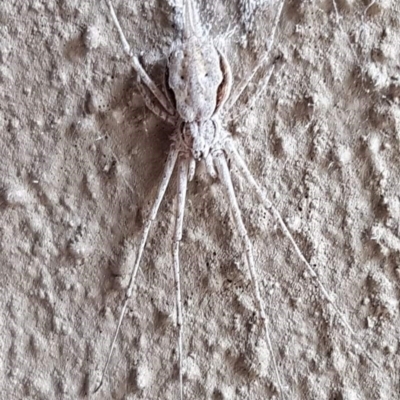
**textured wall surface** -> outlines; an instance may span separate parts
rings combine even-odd
[[[136,285],[101,392],[91,395],[106,360],[143,224],[161,178],[172,129],[147,110],[136,86],[136,77],[126,60],[105,2],[92,0],[13,0],[0,3],[0,351],[0,398],[5,399],[178,399],[175,305],[171,247],[174,225],[175,183],[174,179],[152,228]],[[289,400],[395,400],[400,392],[399,306],[400,258],[400,8],[397,0],[286,0],[271,56],[277,62],[269,83],[264,85],[271,62],[261,69],[226,118],[226,127],[234,136],[238,150],[287,223],[298,244],[357,335],[351,335],[319,289],[272,217],[262,208],[249,185],[232,165],[231,171],[245,223],[254,246],[256,263],[279,369]],[[181,254],[184,317],[185,399],[278,399],[276,378],[263,336],[244,255],[222,187],[200,167],[189,186]],[[203,24],[231,62],[235,84],[246,77],[264,54],[279,1],[209,0],[198,3]],[[114,0],[116,11],[129,42],[155,81],[161,84],[166,55],[180,22],[178,1]]]

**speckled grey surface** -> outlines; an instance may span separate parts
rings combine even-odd
[[[106,359],[142,223],[160,180],[172,130],[147,111],[136,87],[134,75],[124,57],[105,3],[100,1],[13,1],[0,3],[0,289],[1,319],[0,398],[5,399],[177,399],[178,393],[173,278],[171,259],[175,182],[168,192],[151,235],[138,278],[137,293],[130,305],[104,385],[97,395],[90,394]],[[288,399],[348,400],[399,399],[399,384],[400,176],[399,158],[400,120],[400,8],[395,0],[378,1],[368,8],[369,1],[338,0],[339,26],[332,0],[287,2],[272,53],[279,60],[268,87],[254,102],[251,96],[261,88],[268,66],[254,80],[235,107],[226,124],[255,177],[275,203],[300,246],[356,332],[360,342],[380,367],[370,362],[329,306],[272,218],[263,209],[235,168],[231,169],[246,225],[253,242],[262,290],[268,312],[275,351]],[[275,395],[276,381],[256,313],[249,276],[238,236],[232,233],[233,222],[219,182],[210,180],[201,169],[189,187],[181,258],[184,305],[185,399],[270,399]],[[235,82],[246,76],[262,55],[277,7],[277,1],[232,1],[202,1],[201,16],[232,64]],[[158,83],[162,80],[162,61],[174,36],[174,1],[113,1],[131,46],[143,54],[143,64]]]

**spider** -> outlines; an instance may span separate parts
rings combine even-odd
[[[204,162],[208,174],[215,179],[219,179],[225,189],[236,228],[244,245],[245,253],[259,315],[269,350],[276,378],[281,395],[285,396],[284,386],[281,379],[269,331],[269,323],[260,291],[251,242],[242,218],[232,182],[227,160],[233,162],[245,179],[251,185],[260,201],[276,220],[326,299],[332,306],[352,336],[356,338],[355,333],[324,287],[315,270],[309,263],[296,243],[279,212],[256,181],[236,149],[232,136],[223,126],[223,116],[236,102],[255,74],[268,58],[285,1],[280,3],[266,53],[249,76],[232,91],[233,82],[231,68],[226,57],[203,32],[197,12],[192,0],[185,0],[183,16],[183,29],[180,36],[171,46],[164,78],[164,91],[160,90],[148,75],[127,42],[110,0],[106,0],[114,23],[118,31],[123,48],[138,76],[138,87],[147,107],[162,120],[176,127],[159,187],[149,215],[145,220],[135,263],[133,267],[115,332],[101,377],[100,382],[95,391],[100,389],[112,355],[129,300],[132,296],[139,267],[151,226],[156,216],[175,168],[178,176],[174,234],[172,247],[178,336],[178,354],[179,398],[184,399],[182,363],[183,359],[183,311],[180,278],[180,264],[179,253],[182,234],[187,185],[194,177],[196,166],[199,162]]]

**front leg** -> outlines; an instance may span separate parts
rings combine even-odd
[[[235,104],[256,74],[267,62],[269,58],[272,48],[279,23],[285,2],[285,0],[281,0],[275,19],[273,27],[269,41],[267,43],[267,48],[264,54],[252,70],[251,74],[241,81],[235,89],[231,95],[225,106],[225,111],[229,111]]]
[[[151,92],[156,98],[163,108],[167,114],[171,115],[171,116],[175,115],[175,110],[169,100],[164,94],[155,84],[151,78],[148,75],[142,66],[137,56],[133,54],[132,50],[129,45],[126,39],[116,15],[114,9],[110,0],[106,0],[108,6],[110,11],[111,16],[117,29],[122,43],[123,49],[126,55],[130,58],[132,66],[145,86],[147,86]]]
[[[142,97],[147,108],[157,116],[164,121],[172,125],[176,126],[177,121],[177,117],[171,115],[165,111],[165,109],[150,96],[146,87],[142,82],[140,78],[138,78],[137,86],[141,96]]]

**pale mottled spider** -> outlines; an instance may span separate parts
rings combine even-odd
[[[119,33],[124,51],[129,57],[132,65],[138,76],[138,87],[147,107],[156,115],[167,123],[172,124],[176,127],[160,185],[149,215],[144,224],[135,264],[133,268],[118,322],[100,382],[95,391],[100,389],[113,351],[129,300],[132,295],[138,270],[149,232],[167,188],[176,165],[178,170],[177,200],[175,230],[172,246],[176,301],[178,336],[179,399],[183,399],[183,380],[182,363],[183,357],[182,334],[183,318],[180,281],[179,247],[181,241],[187,182],[193,179],[197,162],[204,162],[208,173],[214,178],[218,178],[225,188],[237,230],[244,243],[247,262],[260,318],[262,322],[278,385],[281,395],[285,397],[284,385],[281,380],[269,334],[268,321],[259,287],[251,242],[243,222],[231,179],[227,158],[231,160],[255,191],[260,201],[275,219],[322,292],[351,334],[355,337],[355,333],[333,301],[314,270],[299,248],[278,211],[258,185],[235,147],[231,134],[223,128],[223,114],[232,107],[259,68],[266,64],[285,1],[280,3],[266,52],[249,77],[238,85],[232,94],[232,75],[228,61],[224,55],[203,32],[196,9],[191,0],[185,0],[183,16],[183,28],[181,37],[172,43],[166,67],[164,93],[159,89],[145,71],[128,44],[110,1],[107,1],[111,16]]]

